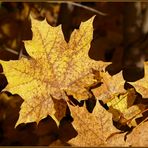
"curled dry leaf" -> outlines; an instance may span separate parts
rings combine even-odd
[[[143,116],[141,115],[143,114],[139,114],[143,111],[137,106],[139,105],[133,105],[134,102],[136,98],[136,93],[134,89],[132,88],[128,90],[126,90],[128,91],[124,94],[117,96],[116,96],[107,103],[107,104],[109,108],[109,113],[110,111],[113,115],[113,120],[117,122],[118,121],[122,124],[126,124],[131,127],[132,126],[137,126],[137,124],[135,120],[136,119]]]
[[[33,19],[31,19],[32,25],[33,36],[32,40],[24,42],[27,52],[32,57],[28,59],[24,58],[14,61],[0,61],[1,65],[2,63],[4,73],[8,81],[8,86],[4,89],[14,94],[19,94],[24,100],[24,101],[21,107],[20,114],[19,118],[16,124],[31,122],[37,122],[37,123],[48,115],[54,115],[56,111],[54,103],[52,98],[59,99],[67,99],[65,92],[70,95],[72,95],[79,100],[88,98],[90,95],[87,88],[98,81],[94,78],[93,69],[98,70],[102,70],[109,64],[104,62],[99,61],[95,61],[89,58],[88,54],[93,36],[93,24],[94,17],[85,22],[81,23],[79,30],[74,30],[71,36],[69,43],[65,42],[64,36],[62,32],[61,26],[53,27],[48,24],[45,20],[41,22]]]
[[[75,106],[76,107],[69,105],[69,106],[72,116],[74,119],[74,121],[72,123],[75,129],[78,133],[78,135],[74,138],[69,141],[69,143],[75,146],[101,146],[106,144],[106,141],[107,139],[111,134],[119,132],[119,130],[114,127],[112,121],[112,114],[107,111],[97,102],[95,107],[92,113],[89,113],[86,108],[85,106],[81,107]]]
[[[143,98],[148,98],[148,61],[146,62],[144,62],[144,72],[145,70],[144,78],[141,79],[135,82],[131,82],[129,83],[135,87],[137,92],[141,94]]]
[[[112,98],[114,98],[115,94],[117,96],[119,94],[125,93],[127,91],[124,88],[124,86],[125,80],[123,79],[122,72],[119,73],[113,76],[109,75],[109,73],[107,72],[103,72],[101,73],[102,81],[101,79],[102,84],[101,86],[94,89],[92,89],[92,91],[95,96],[98,100],[102,100],[105,104],[106,103]]]
[[[142,117],[143,116],[141,112],[142,112],[142,111],[138,105],[134,105],[129,108],[125,110],[125,113],[124,111],[122,116],[125,117],[123,118],[127,120],[127,123],[129,127],[133,126],[134,127],[138,126],[137,125],[136,119]]]
[[[128,91],[124,94],[117,96],[116,96],[110,100],[107,104],[110,108],[111,105],[113,108],[118,110],[122,113],[128,108],[133,105],[134,101],[135,101],[136,95],[134,89],[129,89],[131,90],[126,90]]]

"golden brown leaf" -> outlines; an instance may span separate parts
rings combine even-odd
[[[116,134],[109,138],[108,137],[107,144],[104,146],[107,146],[112,147],[110,146],[117,147],[115,146],[120,147],[118,146],[122,147],[120,146],[125,147],[147,147],[148,145],[148,122],[145,122],[140,125],[134,128],[130,134],[128,134],[126,133],[128,132]],[[127,136],[125,135],[127,134]]]
[[[88,98],[90,95],[87,88],[98,81],[94,78],[93,69],[97,70],[101,70],[105,68],[108,64],[100,61],[95,61],[89,58],[88,53],[93,36],[93,24],[94,17],[85,22],[81,23],[79,30],[74,30],[71,36],[69,43],[64,40],[64,36],[62,32],[61,26],[55,27],[48,25],[46,21],[39,22],[39,21],[32,19],[32,25],[33,37],[31,41],[25,41],[25,46],[28,53],[31,57],[30,59],[22,58],[16,61],[0,61],[1,65],[2,63],[4,73],[8,81],[8,86],[4,89],[14,94],[18,94],[25,100],[22,105],[19,118],[16,124],[31,122],[37,122],[37,123],[48,115],[54,115],[56,111],[55,109],[55,105],[52,98],[59,99],[67,99],[65,92],[70,95],[72,95],[79,100]]]
[[[129,145],[130,144],[125,141],[125,137],[127,133],[126,132],[124,133],[120,133],[116,134],[111,137],[107,139],[107,144],[106,142],[105,146],[112,147],[128,147]]]
[[[114,133],[119,132],[113,125],[112,121],[112,117],[111,113],[107,112],[97,101],[97,103],[92,113],[89,113],[86,108],[85,106],[81,107],[75,106],[76,107],[69,105],[69,106],[72,116],[74,119],[74,121],[72,123],[75,129],[78,133],[78,135],[74,138],[69,141],[69,143],[75,146],[100,146],[105,144],[107,139],[110,135]]]
[[[127,136],[127,141],[126,141],[130,146],[134,147],[138,146],[139,147],[148,147],[148,122],[145,122],[135,128],[133,129],[132,133]]]
[[[104,73],[105,72],[101,73],[102,80],[102,84],[101,86],[94,89],[92,89],[92,91],[95,96],[98,100],[102,100],[105,103],[109,101],[109,99],[114,98],[114,96],[118,96],[116,95],[124,93],[127,91],[124,88],[124,86],[125,80],[123,79],[122,72],[119,73],[113,76],[109,75],[109,73],[108,72]]]
[[[144,78],[143,78],[139,80],[134,82],[131,82],[129,83],[135,87],[137,92],[141,94],[143,98],[148,98],[148,62],[144,62],[144,67],[145,73]]]

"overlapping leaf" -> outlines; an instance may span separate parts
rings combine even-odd
[[[136,146],[141,147],[147,147],[148,145],[148,122],[146,122],[142,123],[139,127],[138,125],[135,129],[133,129],[132,133],[127,136],[127,139],[126,143],[127,143],[132,147],[138,147]]]
[[[130,82],[130,84],[132,84],[136,89],[136,91],[140,93],[143,97],[144,98],[148,98],[148,62],[144,62],[144,69],[145,73],[144,74],[144,78],[143,78],[139,80],[134,82]]]
[[[124,88],[125,80],[123,79],[122,72],[119,73],[113,76],[109,75],[109,73],[107,72],[103,73],[105,72],[101,73],[102,81],[101,79],[102,84],[101,86],[94,89],[92,89],[92,91],[95,96],[98,100],[102,100],[104,102],[108,102],[109,100],[109,99],[113,98],[118,95],[121,94],[125,93],[127,91]]]
[[[115,134],[115,135],[108,139],[106,146],[112,147],[110,146],[117,147],[115,146],[120,147],[118,146],[125,147],[147,147],[148,145],[148,127],[147,129],[148,125],[148,122],[145,122],[143,123],[139,126],[135,127],[132,132],[128,134],[126,133]],[[125,136],[127,134],[126,138],[125,140]]]
[[[113,125],[112,120],[112,114],[108,112],[97,102],[97,103],[92,113],[89,113],[86,108],[85,106],[81,107],[75,106],[69,106],[69,107],[71,111],[72,117],[74,117],[73,125],[75,129],[78,133],[78,135],[74,138],[69,141],[69,143],[75,146],[100,146],[105,144],[109,136],[114,133],[119,132]]]

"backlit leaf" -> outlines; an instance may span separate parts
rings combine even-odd
[[[55,108],[55,102],[53,102],[53,98],[58,100],[62,99],[67,100],[66,92],[69,95],[73,95],[76,99],[80,100],[89,98],[91,95],[88,90],[89,87],[97,82],[93,73],[93,69],[98,70],[102,70],[109,64],[101,61],[95,61],[89,58],[88,54],[93,36],[93,24],[94,17],[85,22],[81,23],[79,30],[74,30],[71,36],[69,43],[65,42],[64,36],[62,32],[61,26],[53,27],[48,24],[45,20],[41,22],[33,19],[31,19],[32,25],[33,36],[32,40],[24,42],[26,49],[28,53],[31,57],[29,59],[23,58],[19,60],[13,61],[0,61],[1,65],[2,63],[4,73],[8,81],[8,84],[5,90],[9,91],[13,94],[19,94],[24,100],[20,111],[20,115],[16,125],[21,123],[34,122],[34,121],[38,123],[39,121],[49,115],[53,116],[55,113],[58,115],[58,119],[62,118],[64,114],[62,113],[62,117],[59,117],[60,114],[56,112],[59,112]]]
[[[145,73],[144,74],[144,78],[143,78],[139,80],[134,82],[131,82],[129,83],[135,87],[137,92],[141,94],[143,97],[144,98],[148,98],[148,62],[144,62],[144,69]]]

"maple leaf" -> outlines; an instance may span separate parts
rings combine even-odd
[[[144,62],[144,67],[145,73],[144,78],[141,79],[135,82],[128,82],[135,87],[137,92],[141,94],[143,97],[144,98],[148,98],[148,62]]]
[[[107,144],[104,146],[109,146],[109,147],[113,146],[116,147],[114,146],[120,147],[118,146],[129,147],[147,147],[148,145],[148,122],[145,122],[141,124],[134,128],[130,134],[125,133],[121,133],[113,135],[112,137],[107,140]],[[127,134],[127,136],[125,135]],[[126,140],[125,138],[126,136]]]
[[[110,135],[114,133],[119,132],[113,125],[112,120],[112,114],[108,112],[97,102],[95,107],[92,113],[89,113],[86,108],[85,106],[81,107],[69,105],[70,110],[72,115],[73,118],[74,116],[74,120],[72,123],[74,127],[78,133],[78,135],[74,138],[69,141],[70,144],[77,146],[100,146],[105,144],[107,139]]]
[[[123,79],[122,72],[119,73],[113,76],[109,75],[109,73],[107,72],[103,72],[99,75],[102,77],[101,83],[102,81],[102,85],[96,88],[91,90],[96,98],[99,100],[101,100],[105,103],[106,103],[112,98],[113,98],[119,94],[125,93],[127,91],[124,88],[125,80]]]
[[[22,58],[20,60],[12,61],[0,61],[2,65],[4,73],[7,79],[8,83],[7,87],[4,89],[14,94],[19,94],[24,100],[24,101],[21,107],[20,114],[19,118],[16,124],[31,122],[37,122],[37,123],[48,115],[54,115],[56,111],[54,103],[52,98],[59,99],[68,99],[65,93],[72,95],[79,100],[80,99],[87,99],[90,95],[87,88],[98,81],[94,78],[93,69],[98,70],[102,70],[109,64],[101,61],[95,61],[89,58],[88,54],[93,36],[93,24],[94,17],[85,22],[81,23],[79,30],[74,30],[71,36],[69,43],[64,40],[64,36],[62,32],[61,26],[53,27],[48,24],[45,20],[41,22],[33,19],[31,19],[32,25],[33,37],[31,41],[26,41],[24,42],[26,50],[31,57],[30,59]]]
[[[139,147],[147,147],[148,145],[148,122],[145,122],[141,124],[133,129],[133,130],[127,137],[126,144],[127,142],[130,146],[134,147],[138,146]]]
[[[125,139],[127,132],[124,133],[118,133],[114,135],[112,135],[109,139],[108,137],[107,142],[104,146],[109,147],[128,147],[131,145],[125,141]]]

